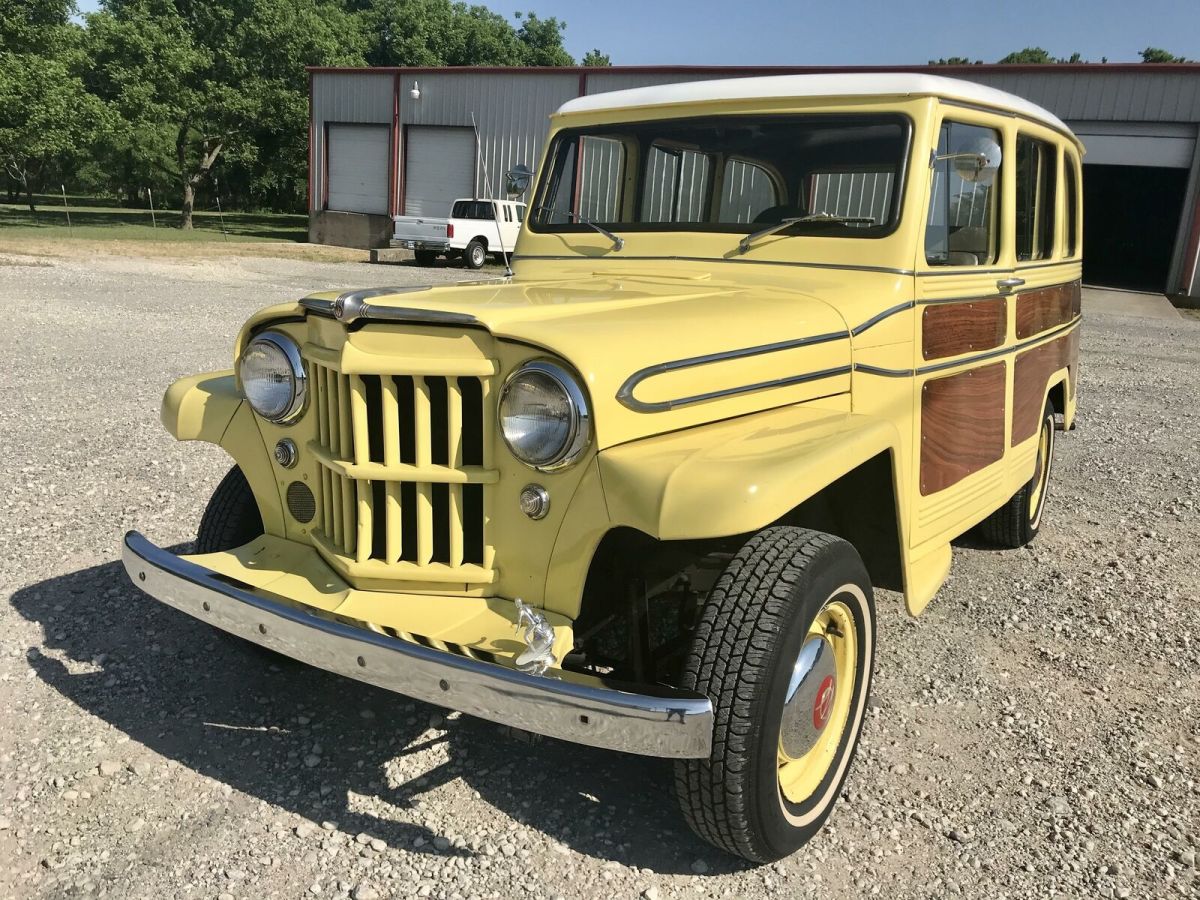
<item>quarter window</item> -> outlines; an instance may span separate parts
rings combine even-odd
[[[974,177],[970,164],[972,156],[977,156],[986,145],[999,145],[1001,135],[994,129],[954,122],[944,122],[940,131],[934,165],[925,241],[926,262],[931,265],[954,266],[985,265],[992,263],[997,258],[1000,182],[998,175],[990,178]],[[1000,172],[1006,169],[1002,162]]]
[[[1065,166],[1067,214],[1067,230],[1065,244],[1067,257],[1075,257],[1078,245],[1078,211],[1079,207],[1078,196],[1079,185],[1077,164],[1068,156],[1064,156]]]
[[[1046,259],[1054,253],[1054,233],[1055,189],[1057,182],[1056,165],[1057,161],[1054,145],[1019,134],[1016,149],[1016,253],[1018,261]]]

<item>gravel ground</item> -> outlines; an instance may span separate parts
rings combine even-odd
[[[121,534],[134,526],[165,545],[186,545],[227,462],[215,447],[174,444],[158,425],[158,398],[174,376],[226,366],[236,327],[254,308],[316,288],[466,277],[462,271],[256,259],[34,259],[0,255],[0,295],[15,314],[0,338],[0,434],[0,896],[35,897],[583,897],[1105,897],[1200,896],[1195,858],[1200,849],[1200,582],[1196,554],[1200,422],[1191,406],[1200,390],[1200,324],[1092,316],[1084,333],[1079,430],[1062,438],[1043,533],[1030,549],[1001,553],[956,546],[953,576],[921,620],[907,619],[896,596],[882,593],[875,697],[846,793],[823,832],[804,851],[774,866],[749,868],[691,837],[669,796],[669,764],[551,742],[524,744],[490,726],[298,666],[272,666],[215,638],[205,627],[154,603],[129,585],[116,561]]]

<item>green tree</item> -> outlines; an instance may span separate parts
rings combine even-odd
[[[532,12],[526,13],[516,12],[515,17],[522,23],[517,31],[517,38],[523,46],[526,58],[525,64],[531,66],[574,66],[574,60],[563,46],[563,32],[566,27],[565,22],[553,17],[542,19]]]
[[[1185,63],[1190,61],[1185,57],[1181,56],[1177,56],[1163,49],[1154,47],[1148,47],[1140,52],[1143,63]]]
[[[1049,64],[1058,61],[1041,47],[1031,47],[1010,53],[998,61],[1001,64]]]
[[[607,54],[602,53],[599,49],[592,49],[586,53],[581,61],[580,65],[587,67],[612,67],[611,57]]]
[[[81,150],[88,147],[109,121],[106,108],[86,91],[76,72],[82,61],[79,46],[80,29],[68,20],[75,8],[72,0],[0,0],[0,164],[8,182],[10,195],[22,192],[31,211],[36,211],[34,197],[53,170],[61,173]]]
[[[102,11],[88,17],[88,47],[92,60],[88,85],[120,112],[124,127],[110,149],[143,184],[165,175],[173,182],[181,201],[181,228],[190,229],[198,189],[211,186],[215,166],[225,156],[232,158],[244,179],[278,194],[296,190],[296,179],[288,174],[298,166],[307,117],[304,65],[362,63],[362,37],[357,24],[339,7],[313,0],[105,0]]]
[[[983,60],[975,60],[973,61],[966,57],[958,56],[954,56],[946,58],[932,59],[927,62],[932,66],[942,66],[951,65],[955,66],[970,65],[981,65]]]

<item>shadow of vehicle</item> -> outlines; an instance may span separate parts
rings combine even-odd
[[[388,819],[351,808],[351,795],[373,796],[402,809],[416,804],[426,792],[459,778],[507,816],[587,855],[665,873],[689,871],[691,861],[702,855],[715,873],[744,867],[692,836],[671,794],[671,763],[546,740],[536,744],[499,737],[500,726],[463,716],[445,722],[445,734],[427,729],[437,708],[283,659],[274,661],[147,597],[130,584],[120,563],[114,562],[56,577],[19,590],[11,600],[16,611],[43,628],[45,645],[28,653],[36,675],[66,698],[157,753],[240,791],[315,821],[333,820],[346,833],[366,832],[401,848],[433,853],[436,833],[401,814]],[[444,742],[445,760],[422,772],[404,758]]]

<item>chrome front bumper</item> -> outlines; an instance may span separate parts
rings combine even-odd
[[[135,531],[125,535],[123,561],[132,582],[155,599],[230,633],[305,663],[417,699],[534,733],[609,749],[663,758],[704,758],[710,754],[713,725],[712,703],[701,695],[652,686],[621,686],[597,677],[556,670],[541,676],[372,631],[344,619],[234,581],[158,547]]]

